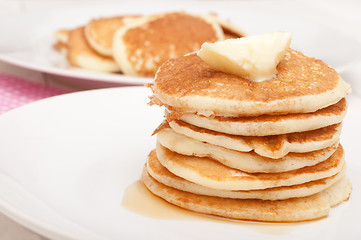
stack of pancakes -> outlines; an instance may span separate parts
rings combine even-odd
[[[244,36],[243,32],[235,26],[230,23],[219,18],[214,15],[193,15],[181,12],[172,12],[145,16],[122,16],[94,19],[90,21],[85,25],[72,30],[64,29],[57,31],[55,35],[57,41],[54,47],[65,54],[69,63],[73,66],[85,69],[103,72],[121,72],[127,75],[146,76],[154,76],[160,65],[170,58],[180,56],[199,49],[203,42],[213,42],[229,38],[236,38]]]
[[[345,97],[350,91],[350,86],[342,80],[336,71],[320,60],[306,56],[296,50],[288,49],[283,59],[277,66],[277,75],[272,79],[261,82],[253,82],[241,77],[212,69],[194,53],[170,60],[161,66],[153,83],[149,85],[153,92],[151,103],[165,106],[166,119],[156,131],[157,137],[156,149],[149,154],[143,173],[143,181],[150,191],[169,202],[183,208],[197,212],[235,219],[266,221],[299,221],[315,219],[328,215],[330,208],[349,198],[351,191],[351,185],[345,174],[344,150],[339,142],[342,122],[347,109]]]

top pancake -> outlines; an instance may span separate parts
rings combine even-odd
[[[277,67],[277,75],[272,79],[261,82],[253,82],[238,76],[214,70],[203,61],[195,53],[174,59],[171,59],[161,66],[152,85],[155,98],[163,104],[185,112],[197,113],[201,115],[232,116],[256,116],[266,114],[272,115],[276,114],[299,113],[313,112],[319,109],[324,108],[337,102],[350,92],[350,86],[342,80],[336,71],[320,60],[306,56],[295,50],[289,49]]]
[[[184,55],[184,54],[198,50],[204,42],[213,42],[224,39],[224,35],[221,27],[217,24],[199,16],[195,16],[183,13],[168,13],[151,16],[139,19],[134,23],[120,29],[116,33],[114,37],[113,48],[113,54],[115,59],[121,67],[125,74],[131,75],[154,76],[160,65],[170,58]]]

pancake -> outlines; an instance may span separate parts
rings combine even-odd
[[[218,18],[217,22],[219,23],[222,29],[225,36],[225,39],[238,38],[246,36],[246,35],[243,31],[243,30],[227,21]]]
[[[209,158],[205,158],[182,155],[171,151],[157,143],[156,153],[158,159],[164,167],[174,174],[180,177],[197,184],[211,188],[225,190],[251,190],[271,188],[275,187],[296,185],[332,176],[336,174],[342,170],[344,163],[344,158],[343,149],[340,144],[335,153],[327,160],[313,166],[305,167],[300,169],[279,173],[250,173],[230,168],[216,161]]]
[[[319,193],[310,196],[299,198],[294,198],[283,200],[272,201],[268,200],[250,199],[234,199],[214,197],[194,194],[169,187],[157,181],[148,174],[147,171],[143,171],[142,179],[147,188],[154,194],[175,205],[196,212],[224,217],[228,218],[244,220],[279,222],[289,222],[302,221],[320,218],[328,215],[331,207],[340,203],[348,199],[350,195],[352,187],[347,177],[344,177],[332,185],[327,189]]]
[[[196,212],[234,219],[277,222],[309,220],[327,216],[331,207],[348,199],[352,189],[351,185],[345,173],[346,169],[343,146],[339,143],[341,126],[347,110],[347,103],[345,97],[351,90],[349,84],[345,83],[338,73],[324,62],[278,44],[281,51],[287,49],[284,57],[277,66],[276,72],[272,78],[261,82],[253,82],[245,78],[213,69],[197,56],[197,52],[167,60],[157,71],[154,82],[147,85],[153,92],[150,103],[165,107],[165,119],[153,134],[157,134],[156,148],[149,154],[142,176],[143,182],[152,193],[177,206]],[[245,54],[245,62],[235,61],[230,44],[222,46],[229,55],[223,55],[221,51],[214,59],[203,58],[206,62],[214,60],[216,69],[225,69],[227,60],[234,62],[233,68],[247,68],[247,61],[261,61],[260,65],[267,69],[268,64],[262,61],[274,60],[277,64],[280,56],[273,58],[272,54],[282,53],[269,44],[270,38],[260,36],[260,42],[251,42],[257,47],[271,47],[270,59],[265,59],[263,54]],[[283,38],[289,40],[289,34]]]
[[[100,55],[91,48],[87,42],[85,36],[84,31],[84,27],[80,27],[70,31],[69,36],[67,51],[67,58],[71,65],[81,68],[95,71],[108,72],[120,72],[120,69],[116,62],[111,58]]]
[[[54,43],[53,48],[61,53],[65,56],[67,55],[67,51],[69,38],[69,34],[70,30],[66,29],[62,29],[57,31],[56,31],[54,35],[57,41],[57,42]]]
[[[60,42],[56,42],[53,46],[54,49],[58,51],[65,56],[67,55],[67,44],[64,44]]]
[[[176,133],[169,128],[166,128],[157,133],[157,142],[164,147],[174,152],[184,155],[202,157],[209,157],[219,162],[228,167],[251,173],[261,172],[266,173],[284,172],[315,165],[328,159],[337,149],[338,143],[335,144],[330,147],[311,152],[303,153],[290,153],[281,158],[273,159],[261,156],[254,152],[241,152],[232,150],[202,142]],[[157,146],[157,152],[158,150],[158,144]]]
[[[234,75],[214,70],[210,67],[195,54],[189,54],[185,56],[169,60],[159,68],[155,80],[150,86],[158,102],[176,109],[185,113],[197,113],[209,116],[227,116],[231,117],[269,115],[280,115],[292,113],[310,113],[329,106],[338,102],[350,92],[350,85],[344,82],[336,71],[320,60],[306,56],[295,50],[289,49],[277,67],[277,74],[273,79],[261,82],[252,82],[244,78]]]
[[[198,127],[179,120],[175,120],[168,123],[169,125],[176,133],[181,134],[196,140],[237,151],[246,152],[253,150],[259,155],[271,158],[280,158],[291,152],[309,152],[319,150],[330,146],[338,142],[343,124],[336,124],[323,128],[305,132],[293,133],[278,135],[259,137],[251,137],[227,134],[210,130],[208,129]]]
[[[120,28],[126,25],[130,21],[136,17],[132,17],[119,16],[115,17],[112,17],[93,19],[86,25],[84,30],[87,41],[92,48],[98,53],[102,55],[112,57],[113,53],[113,41],[115,32]]]
[[[262,190],[236,191],[219,190],[206,187],[190,182],[173,174],[162,165],[157,158],[155,151],[152,151],[149,155],[146,165],[146,169],[153,178],[164,185],[184,191],[196,194],[226,198],[251,199],[274,200],[279,200],[297,197],[305,197],[319,192],[329,187],[345,175],[346,167],[344,166],[341,172],[329,177],[305,183],[297,185],[282,187],[270,188]]]
[[[221,18],[219,17],[215,14],[208,14],[206,15],[201,15],[208,20],[220,25],[224,34],[226,40],[227,39],[234,38],[238,38],[246,36],[245,32],[240,28],[229,21]]]
[[[195,114],[182,114],[179,119],[192,125],[208,129],[219,132],[236,135],[251,136],[260,136],[277,135],[298,132],[302,132],[314,130],[336,124],[341,122],[345,116],[347,111],[347,103],[344,98],[335,104],[312,113],[298,113],[283,115],[265,115],[253,117],[240,117],[236,118],[230,117],[206,117]],[[172,120],[172,116],[165,111],[169,122]]]
[[[224,35],[222,30],[219,25],[200,17],[182,13],[165,13],[142,18],[131,24],[118,30],[114,36],[113,49],[113,55],[116,61],[121,67],[125,74],[130,75],[149,76],[153,77],[161,64],[170,58],[184,55],[184,54],[198,50],[204,42],[213,42],[224,39]]]
[[[69,40],[69,36],[70,30],[66,29],[61,29],[57,31],[56,31],[54,35],[56,39],[58,42],[66,45],[67,44]]]

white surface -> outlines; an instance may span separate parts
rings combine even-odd
[[[131,77],[120,74],[106,74],[71,68],[64,57],[52,48],[54,41],[54,32],[63,28],[72,28],[86,24],[89,20],[97,17],[127,14],[148,14],[158,12],[184,10],[188,12],[202,13],[217,12],[221,18],[228,19],[233,23],[244,29],[247,34],[254,34],[280,30],[293,32],[292,47],[309,55],[322,59],[341,72],[350,64],[360,61],[361,49],[360,40],[354,37],[353,33],[344,28],[339,30],[330,22],[325,24],[321,19],[316,20],[308,16],[291,15],[293,11],[287,11],[283,9],[297,9],[302,12],[310,10],[310,6],[296,2],[291,5],[283,1],[257,1],[258,5],[240,1],[234,1],[222,2],[218,1],[156,2],[141,2],[142,8],[137,4],[128,4],[112,2],[112,4],[99,4],[91,2],[85,6],[80,7],[76,5],[72,8],[41,11],[4,18],[0,23],[0,32],[6,33],[0,39],[0,60],[24,68],[64,77],[71,77],[75,81],[95,81],[133,85],[142,85],[151,81],[150,78]],[[268,6],[268,11],[264,8]]]
[[[195,239],[203,238],[210,239],[235,239],[241,235],[245,239],[310,239],[339,239],[356,239],[360,237],[359,218],[361,214],[361,191],[359,187],[361,183],[361,175],[359,158],[360,150],[357,142],[353,140],[355,136],[360,136],[361,131],[358,127],[361,99],[350,95],[350,107],[348,116],[345,120],[342,141],[346,151],[348,167],[348,174],[354,187],[350,200],[333,209],[329,217],[319,220],[293,226],[283,234],[277,236],[264,234],[241,224],[229,224],[222,222],[179,220],[162,220],[145,217],[122,208],[121,203],[125,189],[139,178],[146,156],[154,146],[154,139],[150,135],[152,131],[161,121],[163,114],[161,108],[147,106],[149,90],[141,87],[98,90],[70,94],[51,98],[27,105],[0,116],[0,147],[0,210],[31,229],[53,239]]]

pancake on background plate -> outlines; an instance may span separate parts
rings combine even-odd
[[[62,51],[66,55],[67,59],[72,66],[78,67],[84,69],[103,72],[119,72],[121,71],[119,67],[116,63],[113,58],[104,56],[99,54],[94,50],[90,46],[86,40],[84,32],[84,27],[80,27],[75,29],[69,30],[61,30],[56,33],[57,38],[58,42],[54,47]]]
[[[172,12],[170,13],[161,13],[150,15],[129,15],[104,17],[92,19],[83,27],[84,37],[80,35],[79,31],[71,30],[60,30],[56,31],[55,36],[57,40],[53,47],[66,55],[72,55],[68,58],[68,62],[75,67],[106,72],[121,72],[126,75],[147,76],[153,77],[161,64],[170,58],[175,57],[182,56],[187,53],[198,50],[204,42],[212,42],[222,40],[226,38],[237,38],[245,36],[244,31],[230,22],[212,14],[190,14],[183,12]],[[69,53],[69,48],[68,44],[70,31],[77,32],[72,34],[77,40],[72,39],[71,53]]]
[[[209,14],[205,15],[200,15],[203,17],[208,19],[208,21],[214,22],[220,25],[220,27],[221,27],[225,37],[225,39],[240,38],[246,36],[245,32],[240,28],[229,21],[221,18],[215,14]]]
[[[114,37],[113,48],[113,56],[126,75],[131,75],[154,76],[160,65],[167,60],[171,58],[184,55],[184,54],[198,50],[204,42],[214,42],[224,39],[224,33],[219,25],[202,17],[183,13],[168,13],[164,14],[153,15],[139,19],[126,27],[120,28],[116,33]]]
[[[66,29],[62,29],[57,31],[56,31],[54,35],[56,39],[57,40],[53,46],[54,48],[55,49],[60,52],[65,56],[66,56],[67,52],[67,46],[69,39],[69,34],[70,30]]]
[[[113,55],[113,40],[115,32],[120,28],[128,24],[133,20],[137,18],[136,16],[118,16],[116,17],[111,17],[94,19],[89,22],[84,28],[85,34],[87,41],[92,48],[100,54],[105,56],[112,57]]]

